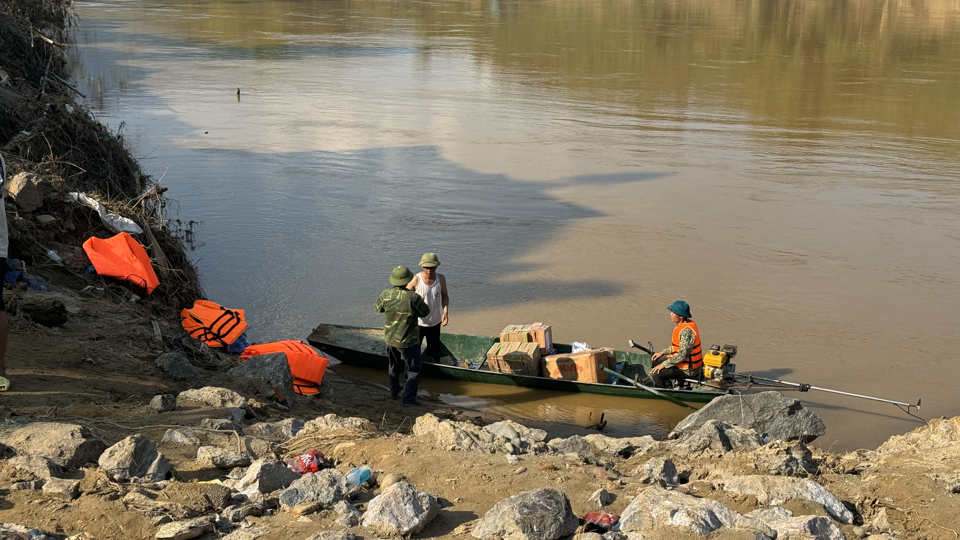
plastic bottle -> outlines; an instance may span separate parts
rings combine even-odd
[[[311,450],[311,451],[289,460],[286,463],[287,468],[300,474],[304,474],[319,471],[319,460],[323,459],[322,454],[316,450]]]
[[[366,466],[361,466],[349,472],[346,476],[348,488],[356,487],[370,479],[372,472],[370,468]]]
[[[48,249],[46,253],[49,258],[53,261],[58,264],[62,264],[62,260],[59,256],[54,250],[50,249]]]

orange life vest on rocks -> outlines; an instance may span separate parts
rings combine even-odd
[[[84,251],[99,275],[109,276],[128,281],[145,289],[148,295],[159,285],[159,281],[145,250],[134,238],[124,231],[108,239],[91,237],[82,244]]]
[[[285,353],[294,379],[294,391],[301,395],[312,395],[318,393],[329,359],[320,355],[315,349],[301,342],[292,340],[252,345],[246,348],[240,356],[242,362],[254,356],[280,352]]]
[[[703,355],[698,327],[694,321],[688,320],[689,321],[678,324],[673,331],[672,338],[671,352],[675,353],[679,351],[680,339],[680,334],[684,328],[689,327],[694,333],[694,343],[687,358],[680,361],[677,366],[683,369],[700,369],[703,365]]]
[[[202,341],[210,347],[225,347],[233,343],[249,327],[245,320],[244,310],[231,310],[206,300],[196,300],[192,308],[181,310],[181,316],[183,327],[191,337]]]

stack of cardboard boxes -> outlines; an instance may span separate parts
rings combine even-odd
[[[541,375],[541,358],[553,350],[552,327],[539,322],[527,325],[508,325],[500,334],[500,342],[493,345],[487,353],[487,364],[492,371],[537,376]]]

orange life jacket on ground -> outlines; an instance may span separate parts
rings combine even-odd
[[[276,342],[252,345],[246,348],[240,356],[242,362],[254,356],[279,352],[285,353],[294,379],[294,389],[296,393],[303,395],[310,395],[318,393],[329,359],[322,356],[313,348],[298,341],[288,340]]]
[[[231,310],[206,300],[196,300],[192,308],[181,310],[182,325],[190,336],[202,341],[210,347],[225,347],[233,343],[249,327],[245,321],[244,310]]]
[[[687,358],[680,361],[677,366],[683,369],[700,369],[703,365],[703,356],[699,332],[697,325],[693,320],[687,320],[687,322],[683,322],[677,325],[673,331],[672,338],[671,352],[675,353],[679,351],[680,339],[680,334],[684,328],[689,327],[694,333],[694,343]]]
[[[99,275],[109,276],[128,281],[143,288],[150,294],[159,285],[159,281],[145,250],[134,238],[124,231],[108,239],[91,237],[82,244],[84,251]]]

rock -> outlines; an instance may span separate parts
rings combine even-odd
[[[20,454],[46,458],[58,466],[69,469],[77,469],[91,462],[95,462],[106,447],[105,442],[83,426],[72,424],[37,422],[19,428],[8,437],[6,444],[16,449]]]
[[[172,472],[172,464],[156,448],[153,443],[141,435],[137,434],[126,438],[104,451],[98,461],[99,466],[113,481],[133,481],[156,482],[166,479]]]
[[[778,392],[762,392],[757,394],[720,396],[686,418],[677,425],[668,437],[676,438],[683,434],[697,430],[710,420],[717,420],[732,425],[753,429],[765,440],[797,440],[808,443],[827,432],[823,422],[817,414],[803,407],[798,400],[784,396]]]
[[[191,517],[192,512],[183,505],[179,503],[171,501],[163,501],[157,500],[155,495],[144,490],[135,490],[125,495],[121,500],[124,506],[129,510],[136,511],[149,518],[155,518],[165,516],[169,516],[173,519],[180,520]]]
[[[210,430],[228,431],[232,431],[238,434],[242,435],[244,430],[243,426],[239,425],[228,419],[203,418],[199,423],[199,427]]]
[[[167,444],[190,445],[198,446],[201,444],[201,440],[195,436],[193,430],[189,428],[173,428],[166,431],[161,441],[161,444]]]
[[[244,408],[238,407],[230,407],[227,408],[229,420],[230,420],[236,424],[241,425],[245,419],[247,412]]]
[[[197,462],[208,467],[215,467],[219,469],[233,469],[237,467],[248,467],[250,464],[250,456],[227,450],[213,446],[201,446],[197,451]]]
[[[775,441],[760,448],[752,454],[755,466],[759,471],[763,471],[773,475],[794,476],[806,476],[817,473],[818,467],[812,456],[810,449],[804,444],[797,442],[790,443],[781,441]]]
[[[220,540],[256,540],[266,535],[266,531],[264,529],[257,527],[251,527],[247,529],[238,529],[222,537]]]
[[[597,490],[589,497],[589,501],[597,505],[599,509],[600,509],[613,503],[616,499],[616,495],[607,491],[607,490],[601,488]]]
[[[246,504],[229,506],[222,511],[220,515],[229,522],[239,522],[249,516],[260,517],[262,514],[263,507],[259,504],[250,503]]]
[[[551,488],[543,488],[529,491],[501,500],[482,517],[473,528],[472,535],[483,540],[492,540],[500,538],[507,540],[552,540],[573,534],[578,528],[578,518],[573,513],[568,499],[563,493]]]
[[[560,454],[569,455],[576,455],[584,459],[590,459],[593,455],[593,451],[592,447],[588,441],[582,437],[576,435],[563,439],[552,439],[547,444],[550,449]]]
[[[243,363],[227,372],[231,376],[256,379],[266,384],[268,390],[267,395],[274,395],[273,387],[279,387],[282,392],[288,406],[294,402],[294,394],[293,378],[286,355],[283,351],[269,354],[262,354],[251,357]]]
[[[708,420],[693,431],[684,432],[680,439],[674,445],[675,451],[681,455],[692,455],[697,454],[720,455],[730,452],[749,451],[755,450],[763,444],[755,430],[730,425],[716,420]]]
[[[842,523],[849,524],[853,522],[853,515],[836,496],[812,480],[779,476],[737,476],[721,481],[722,487],[725,491],[742,495],[754,495],[760,504],[771,506],[779,505],[791,499],[804,499],[821,504],[829,514]]]
[[[538,453],[548,450],[543,441],[547,435],[543,430],[531,429],[511,421],[498,422],[482,428],[467,422],[441,420],[433,414],[429,413],[417,418],[412,431],[415,436],[433,439],[438,446],[464,451],[478,451],[490,453]]]
[[[490,424],[483,429],[495,436],[499,436],[512,441],[517,439],[529,441],[532,443],[541,443],[546,441],[547,435],[546,431],[539,429],[531,428],[510,420],[505,420]]]
[[[5,540],[59,540],[63,536],[56,534],[38,529],[31,529],[12,523],[0,523],[0,539]]]
[[[279,489],[285,489],[300,478],[299,474],[288,469],[282,463],[268,459],[259,459],[251,464],[244,475],[233,488],[237,491],[244,492],[252,490],[262,493],[270,493]]]
[[[177,400],[176,397],[170,394],[165,394],[163,395],[158,395],[151,399],[150,405],[155,411],[159,413],[172,411],[176,409]]]
[[[776,539],[781,540],[846,540],[845,536],[839,528],[829,518],[821,516],[800,516],[787,518],[769,523],[769,526],[777,532]]]
[[[513,472],[518,475],[521,474],[525,473],[528,469],[526,468],[528,467],[522,466],[520,467]]]
[[[340,500],[333,507],[333,511],[336,516],[336,521],[339,525],[347,528],[356,526],[359,524],[359,520],[362,514],[354,505],[344,500]]]
[[[156,364],[168,378],[177,381],[185,381],[191,384],[197,384],[203,381],[204,377],[198,369],[192,365],[186,356],[179,352],[175,351],[161,354],[156,360]]]
[[[668,458],[655,458],[650,460],[638,467],[635,474],[640,478],[643,483],[654,484],[664,487],[679,485],[679,476],[673,461]]]
[[[338,437],[347,437],[362,438],[373,435],[379,431],[377,427],[367,419],[352,417],[342,417],[331,413],[307,422],[297,435],[307,435],[330,439]]]
[[[315,502],[307,502],[299,504],[295,506],[291,509],[291,514],[295,516],[302,516],[318,512],[322,508],[322,504],[314,501]]]
[[[583,437],[593,448],[595,453],[604,454],[611,456],[618,456],[627,459],[635,454],[644,453],[652,448],[656,443],[653,437],[649,436],[624,438],[616,438],[610,437],[600,434],[591,434]]]
[[[509,454],[505,456],[506,460],[509,464],[516,464],[520,462],[522,458],[521,458],[517,455]]]
[[[207,516],[188,520],[168,523],[161,526],[155,536],[156,540],[187,540],[201,536],[208,533],[213,532],[215,527],[211,517]]]
[[[885,456],[910,451],[916,451],[922,454],[929,451],[949,448],[960,449],[960,415],[949,419],[942,418],[930,420],[926,425],[906,434],[892,437],[882,444],[876,451],[878,456]]]
[[[57,218],[53,216],[45,214],[34,215],[34,218],[38,223],[41,227],[46,228],[51,227],[56,224]]]
[[[329,507],[345,497],[347,490],[346,477],[334,469],[326,469],[313,473],[305,474],[293,482],[280,494],[279,501],[283,508],[290,508],[308,502],[318,502],[325,507]]]
[[[218,409],[235,407],[236,408],[244,408],[246,404],[246,398],[233,391],[225,388],[215,387],[205,387],[198,389],[191,389],[180,393],[177,398],[177,405],[182,407],[184,403],[189,404],[196,404],[210,408]]]
[[[247,435],[256,437],[276,443],[282,443],[292,438],[304,429],[305,423],[302,419],[289,418],[279,422],[265,422],[254,424],[246,428],[243,432]]]
[[[50,478],[43,481],[42,491],[47,495],[64,500],[69,501],[79,496],[80,481],[67,479],[55,478]]]
[[[427,493],[417,491],[412,485],[406,482],[401,482],[392,485],[385,489],[376,497],[368,503],[366,512],[362,515],[362,525],[387,535],[400,536],[406,536],[418,533],[439,514],[440,507],[435,497]]]
[[[41,179],[38,175],[27,172],[22,172],[17,174],[5,184],[6,191],[9,196],[17,205],[21,209],[26,212],[31,212],[40,208],[43,204],[43,190],[41,184]]]
[[[62,471],[60,467],[47,458],[30,455],[20,455],[7,460],[6,465],[14,468],[18,471],[28,473],[38,480],[45,480],[54,477],[58,477],[62,475]]]
[[[390,473],[379,478],[379,486],[382,490],[392,485],[405,480],[405,477],[402,475],[394,473]]]
[[[669,491],[657,486],[653,486],[638,494],[622,513],[618,528],[621,533],[643,533],[660,526],[669,525],[689,529],[701,535],[705,535],[722,527],[734,527],[741,516],[715,500],[698,498],[675,491]]]

